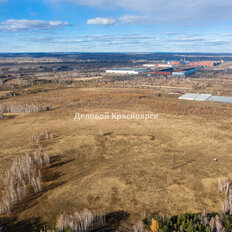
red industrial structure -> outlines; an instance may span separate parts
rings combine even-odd
[[[169,61],[165,63],[146,64],[143,66],[151,67],[154,69],[153,74],[156,75],[174,76],[179,77],[184,77],[188,75],[192,74],[196,72],[201,68],[203,68],[206,66],[215,66],[220,64],[222,62],[218,61],[196,61],[190,62],[183,60],[179,61]]]
[[[175,65],[180,65],[182,63],[179,61],[171,61],[170,64]]]
[[[153,74],[158,75],[172,75],[172,71],[164,71],[160,70],[162,71],[154,71]]]
[[[196,62],[191,62],[187,64],[190,66],[202,66],[200,65],[207,66],[214,66],[220,64],[220,62],[218,61],[198,61]]]

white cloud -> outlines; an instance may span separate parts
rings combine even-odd
[[[232,19],[231,10],[232,12],[232,1],[230,0],[191,0],[164,0],[166,1],[158,0],[100,0],[49,0],[52,1],[67,1],[83,5],[99,7],[107,9],[123,9],[127,11],[149,14],[153,18],[153,22],[168,22],[172,23],[178,21],[183,23],[192,22],[197,23],[202,23],[203,21],[212,22],[212,19],[217,20],[227,20]]]
[[[151,22],[151,18],[149,16],[145,16],[129,15],[123,15],[125,16],[121,16],[119,19],[119,23],[122,24],[138,24],[149,23]]]
[[[232,33],[216,33],[217,36],[232,36]]]
[[[32,33],[31,35],[25,38],[20,36],[16,45],[22,46],[21,51],[29,51],[28,48],[33,49],[30,51],[38,51],[38,47],[43,51],[56,51],[61,51],[65,52],[69,51],[71,52],[75,51],[102,52],[106,51],[117,52],[123,51],[128,52],[165,52],[169,51],[178,52],[232,52],[232,41],[226,37],[217,37],[213,38],[208,35],[204,35],[197,37],[193,37],[188,34],[182,35],[172,38],[168,36],[153,34],[144,35],[138,34],[110,34],[106,35],[102,34],[85,35],[71,36],[73,35],[64,36],[56,34],[52,34],[48,36],[45,36]],[[15,45],[15,39],[14,42],[9,46],[8,51],[12,51],[12,49]]]
[[[181,33],[173,32],[165,32],[164,35],[172,36],[179,35]]]
[[[87,24],[96,25],[111,25],[128,24],[138,24],[149,23],[150,21],[150,17],[146,16],[127,15],[124,15],[119,18],[105,18],[99,17],[92,19],[87,20]]]
[[[14,19],[10,19],[2,22],[0,22],[0,30],[5,31],[17,32],[18,31],[37,30],[45,30],[56,29],[64,27],[70,25],[66,22],[58,21],[52,21],[36,20],[32,20],[22,19],[18,20]]]
[[[164,37],[149,36],[145,36],[134,34],[120,34],[118,35],[84,35],[67,37],[61,36],[63,37],[52,36],[38,37],[34,37],[23,39],[28,41],[37,42],[61,44],[87,44],[91,45],[97,43],[102,45],[105,44],[110,44],[127,45],[129,44],[134,45],[138,44],[142,45],[146,44],[154,46],[172,45],[175,44],[175,46],[183,45],[194,46],[203,46],[227,44],[232,44],[231,40],[219,39],[214,39],[202,36],[203,37],[193,37],[185,35],[178,38],[172,39],[168,36]],[[146,48],[146,46],[143,47]]]
[[[117,20],[116,20],[112,18],[104,18],[98,17],[96,18],[87,20],[87,24],[92,25],[112,25],[117,23]]]

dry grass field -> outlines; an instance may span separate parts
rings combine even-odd
[[[213,211],[220,211],[223,197],[218,191],[217,182],[219,177],[227,177],[232,178],[232,170],[231,166],[232,158],[232,107],[228,104],[184,101],[178,100],[176,96],[161,94],[154,89],[100,88],[69,88],[13,97],[0,103],[35,104],[49,106],[51,110],[29,114],[22,114],[6,113],[0,123],[0,186],[2,182],[2,175],[9,166],[14,158],[35,151],[39,146],[50,155],[52,163],[51,167],[43,173],[43,191],[37,194],[30,194],[23,202],[16,205],[11,214],[3,218],[20,228],[30,223],[41,225],[54,225],[57,215],[66,212],[72,213],[76,210],[90,209],[108,213],[113,212],[123,211],[129,214],[132,220],[136,220],[144,213],[159,212],[171,214],[183,212]],[[89,120],[73,120],[76,111],[84,114],[117,113],[158,114],[158,119],[152,120]],[[55,137],[51,140],[41,139],[38,144],[31,141],[31,136],[45,131],[52,132]],[[213,162],[213,158],[218,158],[218,162]]]

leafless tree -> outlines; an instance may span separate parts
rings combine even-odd
[[[72,231],[77,232],[90,232],[88,231],[99,229],[103,227],[106,223],[106,219],[105,214],[101,214],[99,215],[94,212],[85,209],[84,211],[80,212],[76,212],[72,215],[63,214],[58,217],[56,225],[56,229],[59,231],[63,231],[67,228],[70,228]]]
[[[42,156],[39,152],[35,152],[33,156],[28,154],[17,158],[13,161],[11,167],[7,170],[4,173],[3,181],[4,185],[4,190],[0,204],[0,215],[5,213],[10,214],[12,206],[23,200],[22,199],[26,196],[27,192],[27,188],[31,185],[35,193],[42,191],[42,176],[41,171],[42,169],[50,166],[50,158],[46,153]]]

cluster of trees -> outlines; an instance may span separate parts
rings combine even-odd
[[[174,216],[170,217],[156,216],[152,216],[144,218],[143,221],[146,230],[154,232],[167,232],[171,231],[182,232],[228,232],[232,230],[232,217],[228,214],[222,214],[212,213],[206,214],[204,210],[202,213],[187,213]]]
[[[220,178],[218,180],[218,187],[220,192],[224,194],[225,198],[223,202],[222,203],[222,213],[228,213],[232,215],[232,189],[229,182],[227,178],[224,179]]]
[[[223,214],[211,213],[207,214],[204,210],[202,213],[188,213],[177,215],[170,217],[162,215],[151,215],[145,218],[141,221],[133,225],[124,224],[114,231],[118,232],[227,232],[232,231],[232,217],[228,214]],[[43,232],[79,232],[104,231],[108,231],[107,227],[107,223],[105,214],[98,215],[88,210],[85,210],[81,212],[76,212],[72,215],[68,215],[64,214],[59,216],[57,220],[56,227],[50,230],[44,229]]]
[[[84,232],[88,232],[93,231],[100,230],[105,226],[106,222],[106,218],[105,214],[97,214],[86,209],[84,211],[80,212],[76,212],[72,215],[63,214],[58,217],[56,225],[56,230],[52,230],[61,232],[65,231]]]
[[[27,105],[22,105],[15,103],[11,103],[13,104],[0,104],[0,113],[33,113],[43,111],[49,110],[50,109],[49,106],[34,105],[36,104],[31,105],[25,104]]]
[[[41,132],[37,134],[35,133],[33,133],[30,139],[31,139],[31,141],[39,145],[40,145],[40,141],[43,140],[50,140],[48,139],[53,140],[54,138],[54,136],[52,132],[48,132],[47,129],[45,132]]]
[[[0,214],[8,214],[11,212],[11,208],[18,203],[24,199],[27,194],[29,187],[36,193],[42,191],[42,179],[41,170],[50,166],[50,159],[46,152],[42,154],[36,151],[33,155],[26,154],[26,155],[16,158],[9,169],[5,171],[3,181],[4,185],[3,189],[4,189],[0,203]]]

